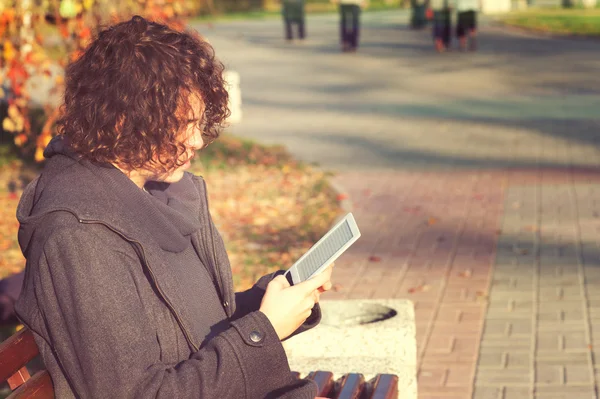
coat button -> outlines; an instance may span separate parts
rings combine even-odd
[[[252,331],[250,334],[250,340],[255,343],[259,343],[263,338],[262,334],[257,331]]]

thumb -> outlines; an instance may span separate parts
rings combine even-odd
[[[290,287],[290,285],[286,277],[282,274],[283,275],[279,275],[272,279],[270,283],[268,284],[267,289],[269,289],[279,291],[286,288]]]
[[[309,292],[316,290],[322,286],[331,279],[332,270],[332,266],[328,266],[327,268],[317,275],[305,281],[303,284],[305,284],[305,289]]]

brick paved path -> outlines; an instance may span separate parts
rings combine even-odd
[[[331,296],[376,298],[383,297],[409,298],[415,302],[419,364],[420,368],[418,385],[421,398],[469,397],[472,387],[488,292],[503,202],[505,175],[497,173],[469,172],[439,173],[402,173],[394,172],[366,174],[358,172],[339,175],[335,182],[345,187],[353,203],[353,210],[358,222],[367,229],[355,246],[336,264],[336,281],[341,285],[340,290]],[[369,193],[363,190],[363,179],[368,179],[371,187]]]
[[[311,17],[308,22],[308,42],[299,46],[282,43],[281,21],[239,22],[218,25],[207,33],[221,58],[241,75],[244,117],[233,132],[268,143],[284,143],[295,156],[338,172],[334,180],[346,191],[364,236],[336,263],[335,279],[340,289],[331,298],[405,297],[415,301],[419,360],[419,397],[475,399],[598,398],[600,339],[600,150],[600,55],[598,43],[542,39],[510,32],[483,24],[478,54],[447,53],[442,56],[432,53],[429,32],[412,32],[398,27],[406,26],[408,14],[397,13],[365,14],[360,52],[349,57],[338,52],[336,16]]]
[[[600,220],[600,173],[565,169],[552,171],[523,171],[428,173],[346,173],[338,176],[335,182],[346,187],[353,204],[353,211],[362,225],[368,226],[364,236],[336,266],[336,281],[341,285],[334,297],[392,297],[413,299],[416,307],[419,363],[419,398],[596,398],[595,352],[593,332],[598,335],[600,327],[600,294],[594,291],[600,282],[600,251],[598,247]],[[360,179],[368,179],[372,187],[366,192]],[[368,278],[359,278],[368,270]]]

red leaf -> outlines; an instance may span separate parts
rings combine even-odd
[[[413,287],[408,290],[408,293],[412,294],[418,292],[426,292],[430,290],[431,288],[431,286],[427,284],[421,284],[421,285],[414,287]]]
[[[340,201],[344,200],[348,198],[348,195],[343,193],[341,193],[336,196],[338,197],[336,197],[338,201]]]
[[[381,261],[381,257],[377,256],[370,256],[369,259],[369,261],[374,262],[379,262]]]

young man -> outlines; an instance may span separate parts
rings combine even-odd
[[[451,15],[450,13],[451,9],[448,0],[431,0],[431,7],[434,13],[433,26],[433,34],[435,47],[438,52],[443,52],[450,46],[451,32]]]
[[[360,17],[361,9],[366,7],[368,1],[364,0],[339,0],[340,10],[340,30],[342,49],[343,52],[354,52],[357,50],[359,37],[360,23]]]
[[[467,48],[467,39],[469,39],[469,47],[472,51],[476,50],[476,40],[477,14],[480,5],[478,0],[456,0],[457,18],[457,29],[456,33],[459,40],[461,50],[465,51]]]
[[[298,37],[302,41],[305,37],[305,0],[282,0],[282,13],[284,21],[286,40],[290,41],[294,39],[293,30],[293,25],[297,25]]]

